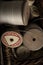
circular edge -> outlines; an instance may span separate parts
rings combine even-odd
[[[15,48],[21,45],[22,43],[23,40],[21,35],[18,33],[13,31],[9,31],[7,32],[6,31],[3,35],[2,33],[1,40],[1,41],[5,46],[12,48]],[[3,43],[3,39],[2,41],[4,35],[6,35],[6,33],[7,33],[10,32],[12,33],[12,32],[17,34],[19,36],[20,40],[18,43],[20,44],[18,45],[14,47],[14,44],[10,46],[7,44],[7,45],[4,43]],[[20,43],[20,42],[21,42],[21,43]]]

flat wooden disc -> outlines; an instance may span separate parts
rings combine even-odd
[[[35,51],[40,49],[43,45],[43,32],[37,29],[31,29],[25,33],[24,38],[24,45],[30,50]]]

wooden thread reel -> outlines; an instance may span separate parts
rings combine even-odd
[[[11,49],[7,47],[3,47],[3,60],[4,58],[3,62],[4,60],[4,65],[11,65],[11,52],[10,54]]]
[[[15,25],[14,27],[10,26],[8,26],[6,27],[5,25],[6,29],[7,29],[5,33],[5,29],[4,32],[1,37],[1,42],[6,46],[11,48],[15,48],[21,45],[23,40],[22,37],[22,36],[19,32],[19,31],[14,30]],[[19,29],[17,28],[16,28],[17,30]],[[9,29],[7,28],[9,27]]]
[[[13,1],[5,2],[7,1],[1,2],[0,3],[0,8],[1,6],[0,11],[0,23],[6,23],[16,25],[27,25],[28,23],[28,22],[30,15],[30,8],[27,3],[26,1],[25,4],[23,0],[19,1]],[[6,7],[5,8],[5,6],[6,6]]]
[[[39,11],[37,7],[33,5],[31,7],[31,12],[32,18],[35,17],[39,17],[40,15],[39,16]]]
[[[8,47],[15,48],[21,45],[22,43],[22,39],[21,35],[16,32],[12,31],[8,31],[6,32],[2,35],[1,40],[4,45]]]
[[[17,58],[19,61],[23,61],[27,59],[28,59],[29,55],[30,55],[30,51],[24,46],[19,46],[21,47],[18,47],[16,51],[17,57]]]
[[[10,54],[9,49],[6,49],[6,54],[8,62],[9,65],[11,65],[10,56]]]
[[[31,26],[29,30],[24,34],[24,43],[23,41],[25,48],[26,46],[29,50],[33,51],[36,51],[43,47],[43,33],[41,28],[36,25],[32,24],[33,25],[29,25]]]
[[[11,48],[5,47],[5,55],[6,53],[5,59],[6,57],[5,64],[4,65],[11,65],[16,64],[16,59],[13,57],[12,50]],[[6,63],[7,63],[8,64],[6,64]]]

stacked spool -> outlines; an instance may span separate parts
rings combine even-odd
[[[29,57],[30,51],[37,51],[43,47],[43,31],[42,31],[41,27],[39,27],[38,25],[35,24],[32,24],[29,27],[27,31],[25,31],[25,33],[22,39],[22,36],[19,31],[17,31],[18,29],[17,27],[14,27],[15,26],[11,27],[11,26],[7,26],[8,28],[6,28],[6,26],[4,27],[4,29],[3,29],[3,27],[2,27],[2,32],[1,35],[3,35],[1,36],[1,42],[4,44],[4,46],[6,46],[12,48],[12,53],[14,54],[15,58],[19,59],[19,61],[23,60]],[[22,2],[21,3],[19,3],[19,6],[16,5],[18,9],[19,8],[18,10],[18,13],[16,12],[16,9],[15,9],[16,7],[14,8],[14,10],[13,10],[13,8],[11,7],[11,10],[10,9],[7,9],[8,11],[5,10],[6,12],[4,12],[4,9],[2,8],[2,9],[0,9],[1,13],[0,13],[1,14],[0,17],[2,17],[0,18],[1,21],[0,21],[0,24],[2,22],[2,23],[7,23],[8,22],[9,24],[20,25],[21,24],[21,25],[27,25],[27,20],[28,20],[30,14],[29,13],[30,13],[30,10],[29,7],[26,2],[24,7],[23,13],[22,13],[23,15],[21,15],[21,8],[22,6],[21,5],[22,5]],[[8,54],[10,54],[8,53],[9,51],[8,51],[8,48],[7,47],[5,51],[7,55],[6,56],[8,57],[8,65],[10,65],[11,61],[9,62],[10,59],[9,57],[10,57]],[[14,3],[13,2],[11,3],[11,2],[10,3],[7,3],[5,4],[7,8],[9,7],[10,8],[10,5],[14,7]],[[4,7],[3,5],[4,5],[4,2],[3,2],[3,5],[0,4],[0,6],[3,6]],[[15,18],[14,18],[13,12],[15,14]],[[7,4],[10,4],[10,5],[8,5],[8,7],[7,7]],[[7,15],[8,15],[8,17],[10,17],[10,18],[7,18]],[[16,19],[16,15],[18,19]],[[16,1],[15,2],[17,5],[18,3],[16,3]],[[20,18],[18,17],[19,14]],[[12,15],[12,17],[9,16]],[[13,3],[13,5],[11,5]],[[11,13],[9,14],[9,12]],[[27,13],[28,15],[26,15]],[[24,44],[22,45],[22,43]],[[5,14],[5,17],[4,17]],[[19,7],[20,6],[20,8]],[[11,11],[13,11],[11,12]],[[18,13],[20,13],[18,14]],[[15,20],[13,21],[13,20]],[[18,20],[16,21],[16,20]],[[21,21],[19,22],[19,21]],[[6,41],[8,41],[6,42]],[[15,49],[17,49],[15,50]],[[15,11],[14,11],[15,10]],[[25,12],[26,11],[26,12]],[[2,14],[3,13],[3,14]],[[23,17],[22,17],[23,16]],[[14,18],[14,19],[13,18]],[[12,20],[13,19],[13,20]],[[6,28],[6,29],[5,28]],[[4,29],[5,29],[5,30]],[[2,34],[3,33],[3,34]],[[18,43],[18,44],[17,44]],[[14,45],[15,44],[15,45]]]
[[[30,7],[29,7],[27,2],[25,2],[22,0],[20,1],[11,1],[7,2],[9,1],[5,2],[7,1],[0,2],[0,23],[6,23],[16,25],[27,25],[28,23],[28,22],[30,15]]]
[[[43,34],[42,30],[38,25],[34,24],[30,25],[29,29],[27,31],[24,35],[24,42],[23,42],[25,47],[32,51],[36,51],[42,48],[43,46]]]
[[[4,26],[0,29],[2,29],[1,32],[2,30],[1,38],[1,42],[6,46],[11,48],[15,48],[21,45],[23,40],[22,37],[22,35],[21,35],[19,30],[18,27],[10,25],[5,25],[7,24],[1,26]]]
[[[15,58],[20,61],[26,60],[27,58],[29,58],[30,55],[30,51],[37,51],[40,50],[43,47],[43,33],[41,27],[36,24],[30,24],[29,27],[25,29],[26,30],[23,37],[22,34],[20,34],[20,30],[18,30],[18,27],[15,26],[9,26],[9,25],[6,26],[5,24],[5,26],[4,29],[6,28],[6,31],[4,30],[4,31],[2,31],[3,33],[1,37],[1,43],[3,43],[4,46],[12,48],[12,53]],[[18,38],[16,38],[17,37],[21,38],[19,39],[19,44],[17,40],[18,40]],[[13,39],[13,41],[11,41]],[[9,27],[9,30],[8,27]],[[17,36],[15,37],[15,36]],[[11,39],[11,38],[13,38]],[[15,40],[16,39],[16,41]],[[8,42],[10,42],[8,43]],[[16,29],[15,29],[16,28]],[[18,30],[18,31],[17,30]],[[17,42],[16,41],[17,41]],[[18,43],[18,44],[17,44]],[[14,44],[15,44],[15,45]]]

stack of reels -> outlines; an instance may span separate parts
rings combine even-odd
[[[25,65],[29,64],[32,65],[30,64],[37,65],[37,63],[42,62],[43,63],[40,59],[40,58],[43,59],[43,25],[42,24],[43,18],[36,18],[35,19],[34,15],[37,17],[38,16],[33,13],[32,12],[33,12],[32,8],[32,4],[31,6],[27,4],[29,3],[26,2],[26,3],[23,1],[16,1],[18,2],[14,1],[15,2],[3,2],[3,5],[1,1],[0,7],[1,5],[0,12],[0,31],[1,29],[0,36],[1,52],[2,50],[1,54],[2,52],[1,56],[2,54],[1,62],[1,64],[3,59],[3,64],[1,65],[14,65],[12,64],[19,65],[23,65],[21,64]],[[28,21],[30,16],[30,8],[31,10],[31,15],[32,19],[31,17],[32,20],[29,21],[32,22],[28,24]],[[26,25],[28,26],[24,26],[25,29],[23,30],[23,26],[21,30],[20,26],[14,26],[16,25]],[[17,13],[17,9],[18,7],[18,11]],[[29,0],[30,2],[32,1],[30,0]],[[39,62],[36,61],[39,60]],[[34,10],[34,5],[33,8]],[[24,6],[24,10],[23,8]],[[21,11],[22,9],[22,13]],[[33,20],[32,18],[34,18]]]
[[[30,24],[29,26],[25,27],[25,30],[24,31],[20,30],[17,26],[12,26],[12,25],[5,25],[5,24],[1,25],[1,28],[0,29],[2,33],[0,33],[0,36],[1,36],[1,44],[2,44],[2,48],[4,49],[2,50],[4,54],[3,54],[5,59],[7,59],[7,57],[6,56],[8,56],[8,58],[9,60],[8,60],[5,62],[5,65],[7,61],[9,65],[9,62],[8,61],[10,60],[11,63],[15,63],[14,60],[22,61],[22,62],[31,59],[33,60],[33,59],[36,59],[43,56],[43,51],[41,49],[43,49],[43,31],[42,28],[38,25],[34,23]],[[13,62],[11,62],[12,61],[11,59],[13,59]],[[8,50],[10,50],[9,52]],[[9,57],[11,58],[9,59]],[[22,35],[23,32],[23,35]],[[2,27],[2,26],[4,26]],[[17,28],[15,29],[15,28]],[[7,50],[7,51],[6,50]],[[8,51],[8,52],[7,51]],[[5,57],[6,57],[6,58]]]

